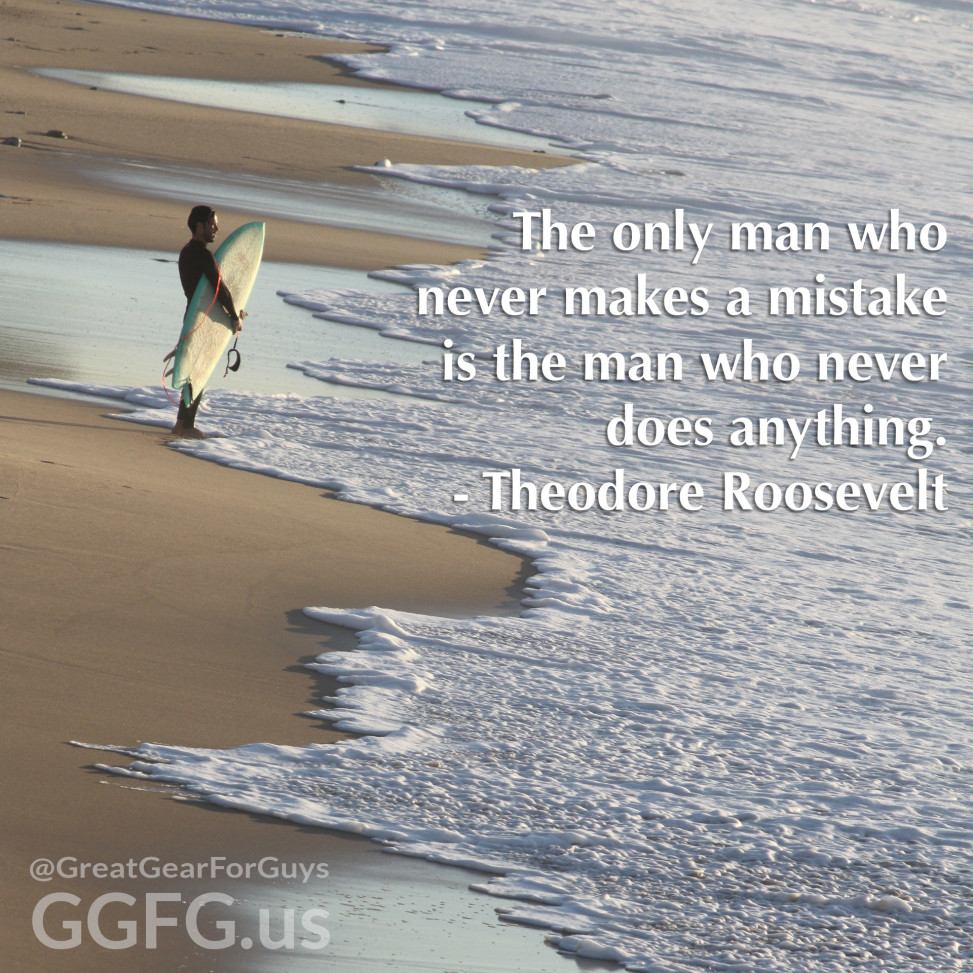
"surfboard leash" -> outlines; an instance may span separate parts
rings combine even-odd
[[[229,371],[235,372],[240,368],[241,362],[241,356],[237,348],[237,344],[239,332],[234,334],[234,342],[232,347],[227,351],[227,361],[223,378],[227,377]]]

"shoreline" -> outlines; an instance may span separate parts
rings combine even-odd
[[[78,163],[177,165],[210,172],[284,178],[313,185],[376,186],[374,178],[353,168],[388,158],[397,163],[542,167],[571,164],[570,159],[553,155],[198,106],[100,90],[30,74],[32,68],[61,68],[233,80],[288,81],[383,87],[354,77],[326,58],[340,51],[380,50],[375,46],[69,0],[4,0],[3,17],[10,33],[0,47],[0,80],[7,106],[0,139],[21,139],[20,147],[1,144],[0,236],[13,240],[40,240],[177,251],[186,240],[185,219],[192,202],[174,201],[101,185],[80,171]],[[405,236],[269,218],[265,259],[371,270],[408,263],[449,263],[485,255],[482,248],[417,240]],[[264,216],[258,211],[229,206],[218,208],[227,226]]]
[[[516,610],[525,578],[524,560],[454,531],[323,497],[318,489],[199,462],[165,446],[166,433],[103,417],[106,405],[60,398],[35,388],[0,392],[0,499],[6,560],[4,593],[5,777],[13,783],[3,797],[0,898],[9,916],[6,968],[89,971],[240,968],[240,951],[213,952],[187,940],[184,928],[160,938],[159,949],[110,949],[89,940],[64,951],[40,944],[31,911],[45,893],[75,894],[84,905],[107,892],[134,896],[211,894],[220,882],[136,877],[106,882],[92,873],[45,883],[32,880],[28,864],[41,857],[81,862],[255,860],[338,863],[327,882],[302,891],[287,881],[258,881],[243,893],[276,904],[358,894],[371,897],[370,916],[343,916],[368,944],[414,920],[413,892],[428,887],[430,907],[417,930],[417,969],[449,944],[463,958],[496,950],[500,969],[561,970],[563,962],[536,930],[502,925],[492,900],[469,891],[466,871],[386,854],[375,841],[219,808],[168,788],[113,777],[92,765],[129,762],[129,756],[71,746],[69,741],[130,747],[147,738],[207,748],[268,741],[293,746],[348,737],[303,715],[333,689],[302,664],[352,636],[306,618],[302,608],[325,600],[351,608],[370,605],[458,615]],[[346,43],[65,0],[4,0],[5,40],[0,77],[10,107],[0,138],[20,137],[21,147],[1,146],[0,237],[177,252],[185,240],[185,204],[97,186],[77,173],[77,160],[188,164],[217,172],[305,175],[368,186],[373,180],[349,167],[381,159],[434,164],[564,165],[570,160],[475,145],[235,113],[86,89],[29,75],[32,65],[144,71],[199,74],[200,50],[206,49],[206,77],[293,78],[368,86],[322,59],[327,50],[350,49]],[[403,263],[447,263],[484,254],[479,248],[271,219],[267,260],[372,270]],[[60,902],[46,917],[58,937],[74,914]],[[226,226],[252,218],[253,213],[220,206]],[[464,942],[448,944],[453,932],[428,920],[463,923]],[[257,135],[263,150],[258,158],[245,149]],[[242,928],[253,928],[254,917],[237,913]],[[185,485],[191,481],[194,507],[187,510]],[[195,539],[191,556],[182,549],[185,535]],[[67,130],[66,141],[44,134]],[[206,139],[218,129],[218,149]],[[383,947],[395,961],[395,942]]]
[[[146,949],[114,951],[87,941],[63,953],[40,945],[32,931],[32,910],[45,893],[76,895],[83,903],[107,892],[136,896],[178,891],[183,900],[225,888],[227,882],[167,880],[136,875],[110,882],[91,874],[41,883],[31,880],[28,864],[40,858],[92,863],[155,860],[162,862],[258,862],[268,857],[304,863],[339,863],[312,894],[323,898],[362,880],[357,869],[384,852],[374,841],[217,808],[165,786],[106,775],[97,764],[128,764],[130,754],[100,750],[102,746],[134,747],[143,740],[218,749],[262,742],[298,746],[350,738],[307,714],[338,686],[303,664],[354,636],[305,617],[302,608],[323,599],[352,608],[378,604],[410,611],[458,614],[516,611],[525,568],[521,559],[454,531],[333,499],[315,488],[202,462],[166,447],[166,432],[106,417],[104,406],[0,389],[0,498],[5,556],[3,593],[5,694],[3,772],[10,785],[3,798],[0,899],[9,922],[6,969],[157,970],[156,956]],[[162,953],[167,968],[212,969],[214,957],[172,932]],[[260,894],[271,904],[311,892],[282,881],[260,883]],[[439,898],[473,897],[468,880],[446,872]],[[368,866],[408,882],[417,862]],[[60,905],[46,919],[53,939],[71,911]],[[421,882],[437,882],[432,865]]]

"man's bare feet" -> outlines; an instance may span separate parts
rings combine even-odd
[[[171,428],[171,434],[177,438],[198,439],[203,439],[207,438],[205,433],[202,432],[194,427],[181,427],[178,423]]]

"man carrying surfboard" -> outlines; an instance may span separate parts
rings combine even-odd
[[[181,283],[188,302],[192,300],[200,280],[205,275],[215,293],[215,299],[225,312],[230,321],[233,335],[238,334],[242,328],[242,320],[246,315],[245,311],[237,311],[233,297],[226,283],[221,277],[218,265],[208,246],[215,241],[219,229],[218,218],[214,209],[206,205],[197,205],[191,210],[187,222],[193,236],[180,252],[178,264]],[[195,428],[195,420],[202,396],[202,388],[197,392],[190,388],[190,395],[180,397],[177,417],[171,433],[179,436],[196,437],[200,435]]]

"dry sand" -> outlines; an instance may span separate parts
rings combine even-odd
[[[523,580],[523,562],[456,533],[325,498],[314,489],[202,463],[165,447],[165,434],[101,416],[101,408],[23,393],[0,392],[0,600],[3,703],[3,827],[0,831],[3,970],[164,970],[243,969],[244,954],[201,951],[178,930],[165,930],[158,950],[104,948],[89,941],[79,949],[54,950],[41,946],[31,931],[31,910],[45,892],[76,892],[85,906],[103,892],[179,891],[183,897],[214,889],[213,881],[101,880],[95,877],[32,882],[28,865],[39,857],[110,863],[154,857],[167,862],[255,861],[266,855],[303,863],[339,861],[347,876],[364,869],[376,846],[173,800],[169,788],[134,788],[89,766],[112,757],[68,745],[71,740],[132,746],[143,740],[217,748],[264,740],[285,745],[327,741],[331,731],[302,715],[328,687],[299,664],[330,645],[328,632],[300,613],[307,604],[387,607],[455,614],[514,610]],[[96,91],[32,77],[26,67],[67,67],[180,75],[334,82],[341,74],[321,57],[338,45],[316,39],[56,0],[0,0],[0,138],[20,137],[22,147],[0,146],[0,236],[176,250],[184,242],[186,206],[102,189],[76,174],[78,158],[142,160],[323,180],[365,180],[347,167],[389,156],[397,161],[561,164],[522,153],[201,109]],[[403,262],[452,260],[469,254],[463,248],[274,220],[267,257],[372,269]],[[301,897],[293,883],[262,883],[260,894],[292,903]],[[59,905],[50,920],[78,918],[69,905]],[[220,210],[227,227],[253,215]],[[375,955],[396,956],[394,944],[375,942]],[[539,969],[525,954],[519,952],[516,968]],[[431,950],[442,931],[427,923]],[[385,967],[366,958],[352,970]],[[67,141],[45,135],[53,128],[67,131]],[[115,904],[104,915],[126,918]]]

